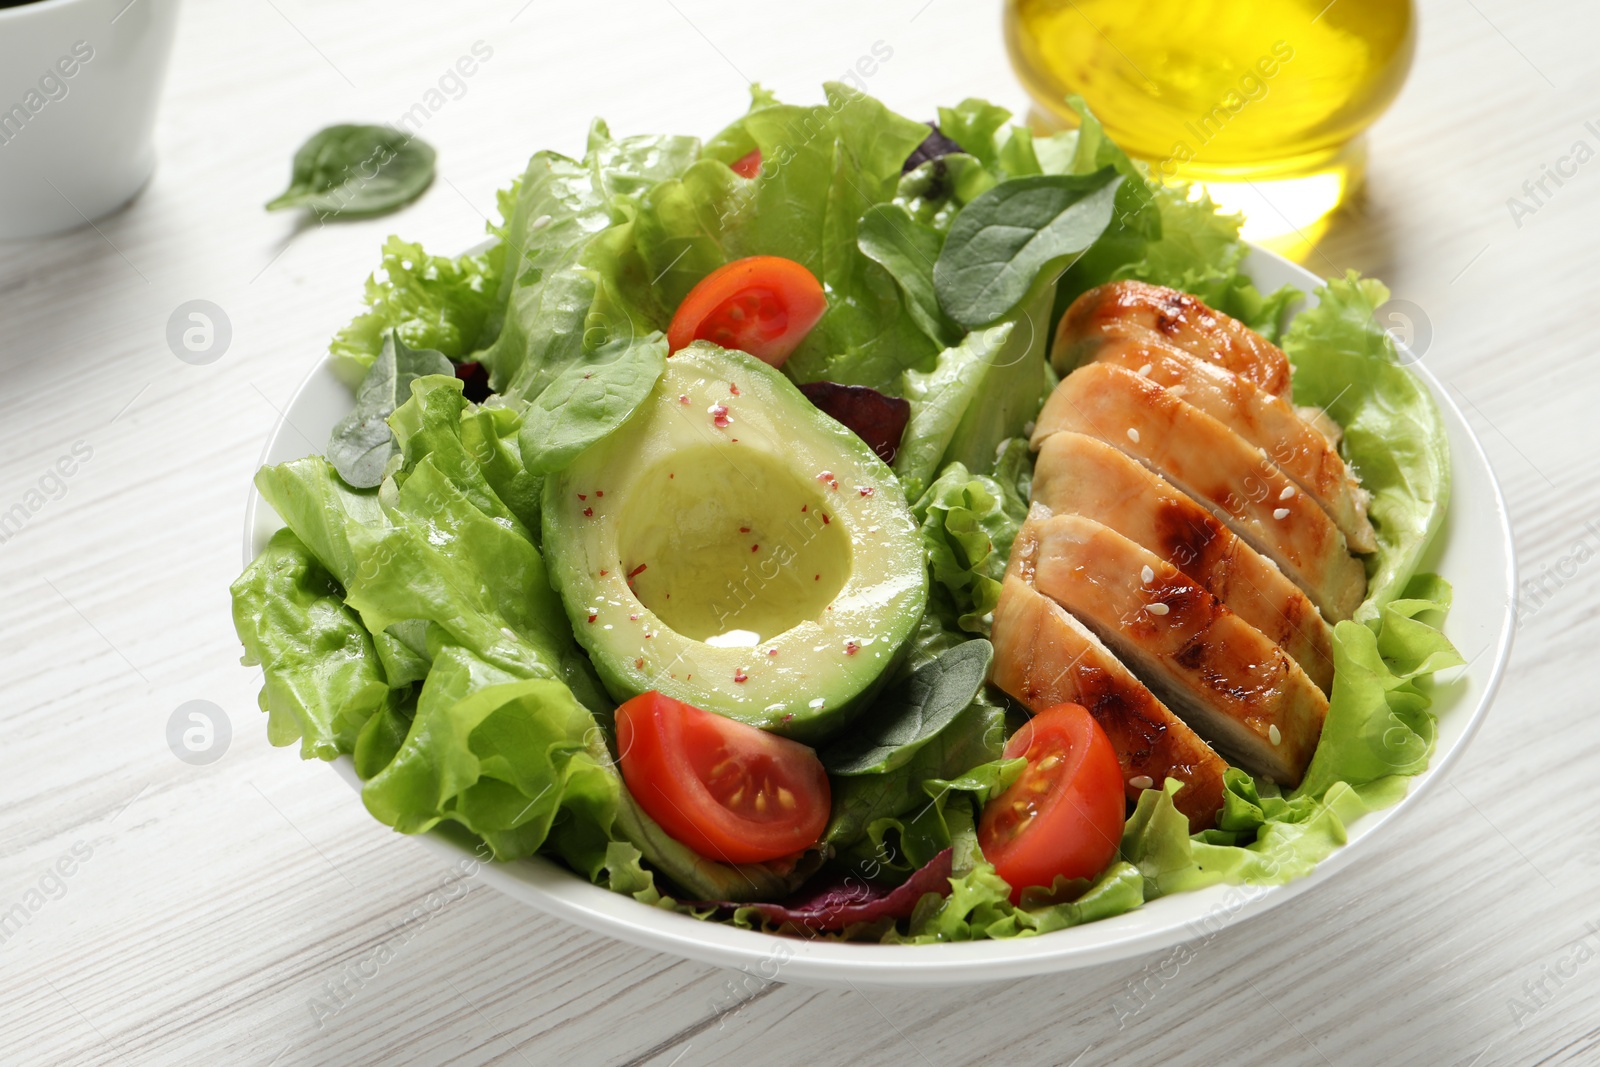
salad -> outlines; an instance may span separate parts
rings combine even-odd
[[[751,928],[888,943],[1032,936],[1128,911],[1157,896],[1223,882],[1273,885],[1302,876],[1344,841],[1348,821],[1399,799],[1433,747],[1429,675],[1462,661],[1442,632],[1450,586],[1417,567],[1445,512],[1450,465],[1440,413],[1373,316],[1387,291],[1351,273],[1296,314],[1297,292],[1260,293],[1244,272],[1238,221],[1186,186],[1159,183],[1120,150],[1079,103],[1080,129],[1041,138],[974,98],[922,124],[836,83],[821,105],[789,106],[756,86],[749,111],[713,137],[615,136],[597,120],[582,160],[540,151],[501,199],[485,248],[449,258],[391,236],[358,316],[330,347],[354,401],[323,454],[261,469],[255,485],[285,523],[231,588],[246,664],[260,664],[269,739],[312,759],[352,758],[371,815],[404,834],[438,830],[483,843],[503,862],[540,854],[639,902]]]

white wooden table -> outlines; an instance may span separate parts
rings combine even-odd
[[[26,525],[0,545],[0,910],[24,902],[31,921],[0,945],[0,1063],[814,1065],[844,1063],[1548,1064],[1600,1062],[1600,898],[1600,741],[1596,554],[1600,552],[1600,361],[1591,309],[1600,222],[1600,162],[1588,162],[1517,226],[1506,201],[1600,127],[1599,9],[1577,1],[1427,0],[1417,65],[1399,102],[1373,132],[1371,185],[1308,262],[1323,274],[1351,266],[1383,277],[1431,323],[1426,355],[1481,433],[1509,495],[1525,579],[1541,581],[1495,712],[1451,780],[1375,854],[1324,886],[1218,938],[1175,974],[1146,959],[1002,986],[900,995],[781,986],[628,947],[525,910],[479,886],[408,928],[376,975],[367,960],[448,873],[423,848],[375,823],[328,768],[270,748],[230,624],[227,585],[239,569],[244,495],[265,434],[334,329],[350,317],[383,235],[395,231],[450,252],[477,241],[494,193],[539,146],[579,152],[589,116],[602,113],[618,132],[712,132],[745,105],[747,77],[804,100],[880,42],[892,49],[869,88],[911,115],[974,93],[1023,106],[1001,50],[996,5],[959,0],[485,2],[468,6],[393,0],[192,0],[184,14],[158,136],[161,165],[142,199],[96,228],[0,251],[0,512],[41,493]],[[259,209],[285,183],[291,151],[328,121],[397,119],[480,39],[494,54],[421,129],[440,152],[440,181],[399,217],[296,231],[293,219]],[[207,367],[180,363],[163,339],[172,309],[193,298],[216,302],[232,322],[231,348]],[[176,760],[164,737],[169,715],[190,699],[219,704],[233,729],[225,757],[201,768]],[[1119,1019],[1133,984],[1145,989],[1145,1009]]]

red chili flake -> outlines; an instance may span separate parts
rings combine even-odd
[[[585,517],[593,517],[593,507],[586,507],[582,513]]]
[[[860,496],[864,497],[868,497],[874,494],[876,488],[869,486],[864,486],[859,489]]]
[[[606,576],[609,572],[605,569],[601,569],[599,572],[599,576],[602,577]]]
[[[838,487],[838,482],[836,477],[831,471],[825,470],[817,474],[817,480],[830,486],[833,490],[837,491]]]
[[[642,563],[627,573],[627,578],[630,580],[646,570],[647,564]]]
[[[808,511],[808,505],[803,504],[801,510],[802,514]]]
[[[746,533],[750,532],[750,527],[744,526],[746,527],[740,527],[739,530],[742,533]]]
[[[737,396],[741,395],[739,388],[737,387],[736,383],[730,383],[730,390],[733,396]]]
[[[636,669],[642,669],[644,664],[643,657],[637,658],[634,662]]]
[[[758,552],[759,548],[759,543],[755,544],[752,544],[751,549],[752,553]]]
[[[830,517],[825,513],[819,512],[822,518],[824,525],[828,525],[831,521]]]
[[[778,655],[778,649],[774,648],[775,649],[769,649],[767,653],[768,657],[774,657]]]
[[[733,677],[734,683],[744,683],[748,677],[743,667],[739,668],[737,667]]]
[[[680,395],[679,399],[681,403],[686,405],[690,403],[689,398],[685,395]]]
[[[596,490],[595,494],[597,498],[603,498],[604,494],[603,490]]]
[[[588,614],[587,621],[591,623],[595,622],[597,618],[597,613],[592,612]]]
[[[794,716],[792,713],[788,713],[783,716],[781,721],[786,723],[792,720]]]
[[[629,616],[630,621],[637,621],[639,617],[637,613],[631,613]]]
[[[674,479],[675,477],[675,473],[670,473],[669,471],[669,479]]]
[[[820,581],[820,574],[816,574],[815,576],[814,574],[814,581]]]
[[[720,404],[716,404],[711,406],[708,410],[712,417],[713,424],[718,428],[725,428],[732,423],[728,415],[728,408],[724,405]]]
[[[588,495],[580,493],[576,495],[580,501],[586,501]]]
[[[845,651],[846,655],[854,655],[858,652],[860,647],[858,643],[852,640],[846,642]]]

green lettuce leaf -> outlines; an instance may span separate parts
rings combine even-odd
[[[368,810],[380,821],[405,833],[421,833],[449,818],[486,840],[499,859],[528,855],[544,843],[557,816],[574,792],[603,807],[616,804],[616,784],[587,751],[586,737],[596,724],[565,684],[553,679],[528,679],[503,670],[460,647],[446,645],[438,651],[418,698],[415,716],[403,743],[388,764],[365,784],[362,795]]]
[[[1046,289],[1032,297],[1011,320],[968,334],[960,344],[941,353],[931,371],[906,371],[899,392],[912,404],[912,412],[893,466],[910,500],[918,500],[941,468],[955,461],[980,474],[993,471],[1003,442],[1022,435],[1038,413],[1053,381],[1046,362],[1052,294]]]
[[[244,663],[263,667],[260,707],[268,713],[268,739],[278,747],[300,740],[302,758],[330,760],[354,750],[358,736],[367,720],[390,704],[391,693],[367,630],[341,599],[339,586],[291,530],[280,530],[231,587],[234,621],[245,650]]]
[[[392,236],[385,242],[378,271],[367,279],[365,293],[368,309],[336,334],[330,346],[335,372],[354,389],[381,351],[385,339],[393,330],[409,348],[437,350],[456,362],[464,361],[491,339],[486,333],[497,318],[504,250],[498,245],[483,253],[453,258],[429,255],[421,245]]]
[[[1393,341],[1377,321],[1374,310],[1388,299],[1388,290],[1376,280],[1358,278],[1353,272],[1318,291],[1318,303],[1296,316],[1283,343],[1293,366],[1294,402],[1323,408],[1343,429],[1342,451],[1371,497],[1368,512],[1377,533],[1378,550],[1366,558],[1369,578],[1368,601],[1357,611],[1356,620],[1371,623],[1385,604],[1400,594],[1444,519],[1448,502],[1450,461],[1447,436],[1438,407],[1421,379],[1399,364]]]
[[[1015,483],[969,472],[963,464],[951,463],[913,505],[913,513],[921,525],[921,533],[933,580],[949,591],[951,602],[959,612],[957,623],[964,632],[988,634],[987,617],[996,606],[1012,544],[1027,513],[1027,497],[1018,495]],[[1026,461],[1026,446],[1007,448],[1008,465]]]

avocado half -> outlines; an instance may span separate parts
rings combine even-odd
[[[927,575],[918,530],[894,474],[856,434],[816,409],[781,372],[744,353],[698,342],[672,355],[652,392],[621,428],[582,453],[568,468],[545,479],[541,524],[548,568],[577,634],[612,696],[619,701],[651,689],[713,712],[803,741],[819,741],[844,726],[891,670],[919,622],[927,597]]]

